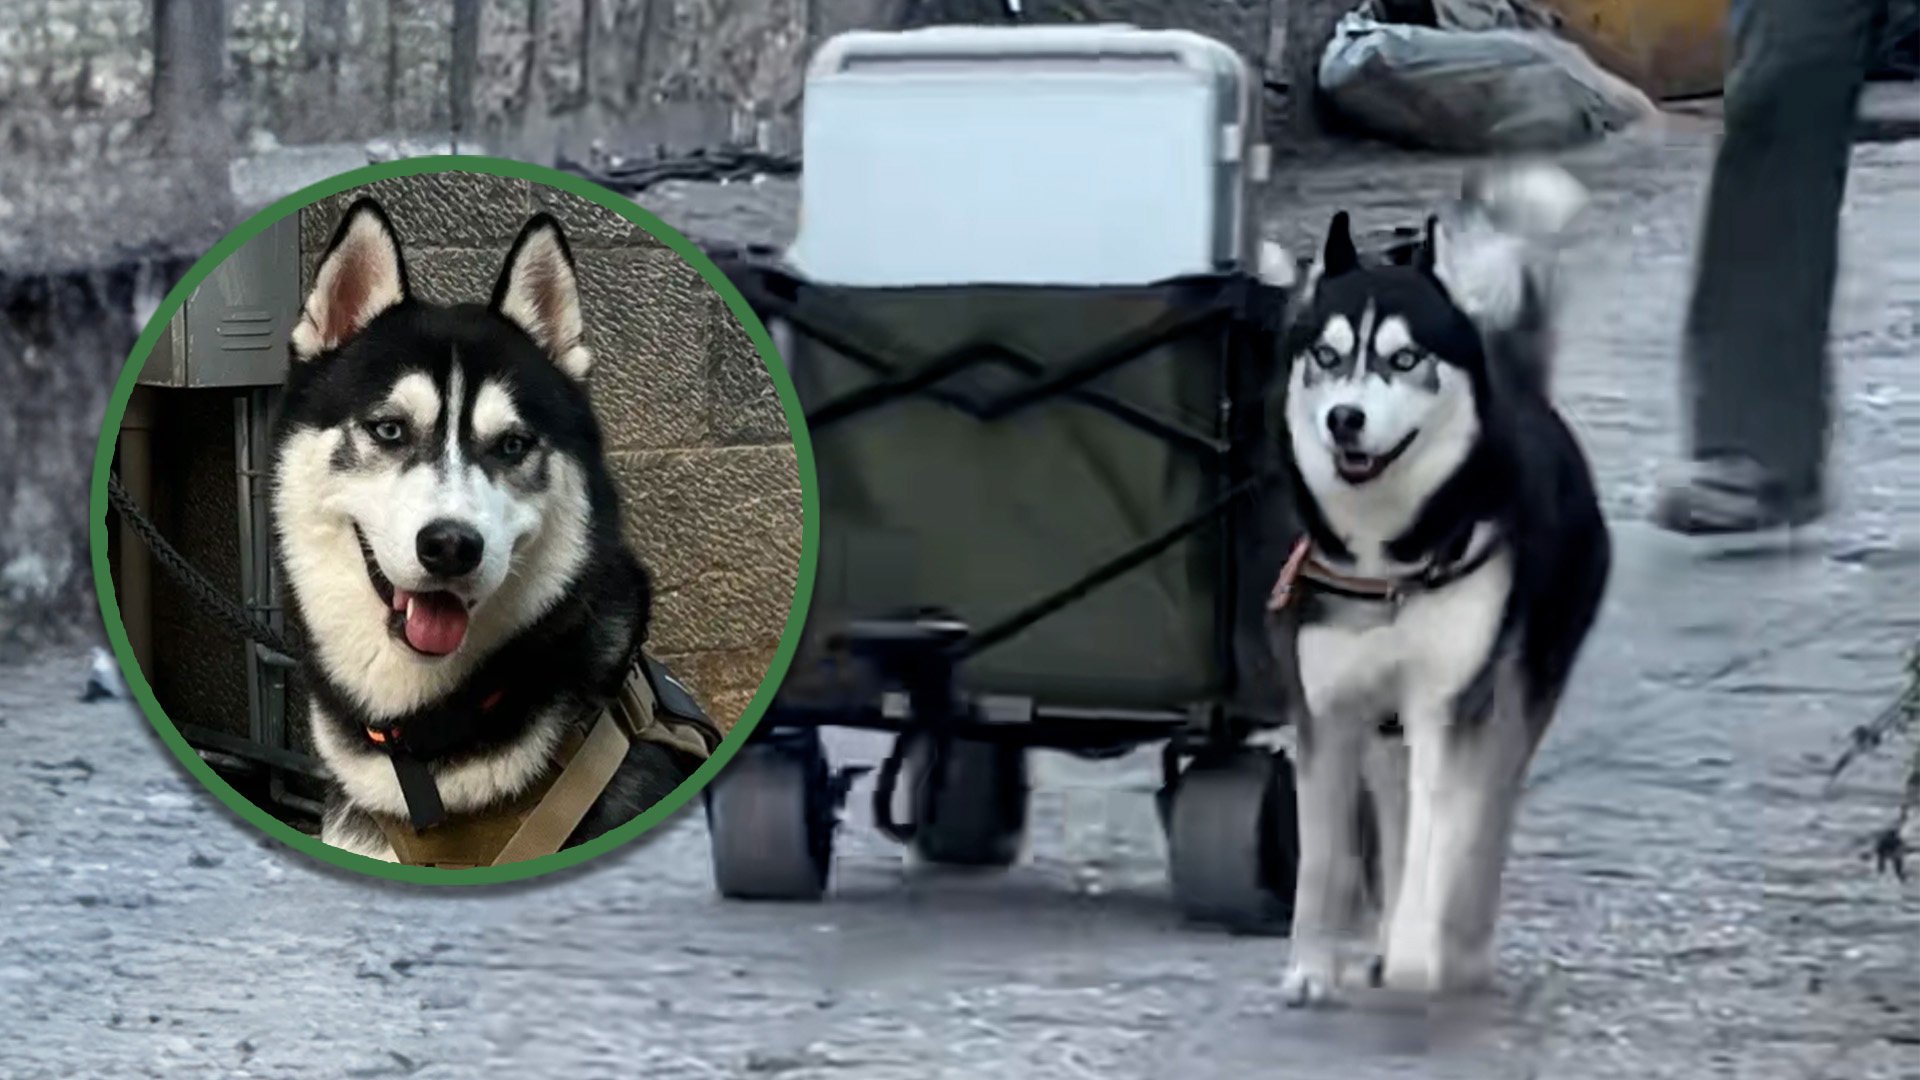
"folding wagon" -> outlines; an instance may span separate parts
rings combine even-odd
[[[707,794],[716,885],[727,897],[815,899],[826,889],[835,824],[852,771],[828,760],[819,729],[833,725],[892,732],[893,746],[874,778],[879,829],[930,862],[995,867],[1014,861],[1027,814],[1028,751],[1039,747],[1099,758],[1163,743],[1161,806],[1177,903],[1192,917],[1248,927],[1284,922],[1297,850],[1291,768],[1283,753],[1254,747],[1248,736],[1282,722],[1263,682],[1262,608],[1284,511],[1262,467],[1267,392],[1284,290],[1261,276],[1249,189],[1266,174],[1254,77],[1233,50],[1197,34],[1101,27],[957,29],[841,35],[822,48],[807,76],[801,232],[785,252],[722,252],[720,260],[776,336],[807,412],[820,486],[823,544],[806,643],[770,713]]]

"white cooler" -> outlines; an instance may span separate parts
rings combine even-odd
[[[1232,48],[1196,33],[1099,25],[1079,27],[946,27],[895,33],[856,32],[824,43],[809,68],[804,107],[802,197],[800,232],[785,258],[796,272],[817,283],[859,287],[974,284],[1130,286],[1186,275],[1239,270],[1253,262],[1247,186],[1266,177],[1267,147],[1260,142],[1255,75]]]

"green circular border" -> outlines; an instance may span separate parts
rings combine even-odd
[[[739,290],[704,252],[653,214],[615,192],[574,175],[520,161],[476,155],[437,155],[377,164],[343,173],[281,198],[236,227],[199,260],[170,291],[135,343],[105,410],[90,489],[89,534],[96,593],[109,642],[135,701],[161,738],[188,771],[233,812],[291,848],[326,863],[387,880],[436,885],[482,885],[524,880],[577,866],[629,843],[677,812],[707,785],[740,749],[770,705],[795,655],[813,592],[818,559],[819,503],[813,453],[802,408],[784,362],[766,329]],[[568,192],[613,211],[655,237],[686,261],[721,297],[750,336],[773,381],[792,435],[802,493],[803,525],[802,548],[793,600],[778,648],[757,693],[711,758],[664,799],[631,821],[591,841],[554,854],[505,866],[457,870],[392,864],[334,848],[287,825],[251,802],[215,773],[189,745],[160,705],[133,655],[118,608],[108,554],[107,481],[127,403],[148,356],[171,319],[205,278],[234,252],[269,225],[327,197],[380,180],[442,172],[480,173],[535,182]]]

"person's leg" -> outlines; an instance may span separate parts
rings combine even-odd
[[[1725,134],[1715,163],[1685,340],[1685,381],[1690,405],[1692,475],[1664,492],[1656,516],[1663,526],[1689,532],[1745,531],[1809,519],[1820,512],[1830,409],[1826,345],[1838,250],[1837,230],[1860,92],[1881,0],[1735,0],[1732,13],[1732,63],[1726,91]]]

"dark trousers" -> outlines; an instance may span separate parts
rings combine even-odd
[[[1714,167],[1685,340],[1686,388],[1690,396],[1693,456],[1745,453],[1771,469],[1797,494],[1813,494],[1821,485],[1830,421],[1827,339],[1838,252],[1837,230],[1859,100],[1875,32],[1887,0],[1735,0],[1731,16],[1732,58],[1725,99],[1725,133]]]

